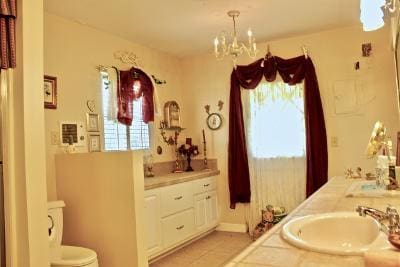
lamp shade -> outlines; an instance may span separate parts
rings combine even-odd
[[[382,8],[385,4],[385,0],[360,0],[360,20],[363,24],[363,27],[364,31],[371,31],[376,30],[384,26],[384,19],[383,21],[384,14]]]

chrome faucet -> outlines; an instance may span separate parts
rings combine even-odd
[[[374,208],[363,206],[358,206],[356,209],[360,216],[364,217],[368,215],[380,223],[382,231],[387,234],[392,234],[400,231],[400,218],[398,213],[396,209],[390,205],[386,208],[386,212],[384,212]]]

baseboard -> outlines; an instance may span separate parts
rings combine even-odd
[[[236,232],[245,233],[247,232],[247,226],[246,224],[242,224],[224,223],[220,223],[216,229],[218,231]]]

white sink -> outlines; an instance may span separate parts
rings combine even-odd
[[[362,255],[365,251],[372,250],[379,250],[393,248],[387,240],[387,236],[381,231],[379,223],[369,217],[362,217],[354,212],[335,212],[329,213],[307,216],[294,219],[285,224],[281,233],[282,237],[288,242],[293,245],[300,248],[317,252],[338,255]]]

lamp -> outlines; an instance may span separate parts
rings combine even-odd
[[[364,31],[373,31],[378,29],[384,26],[384,19],[383,21],[384,14],[384,10],[386,10],[393,14],[396,10],[396,0],[360,0],[360,21],[362,22]]]
[[[235,67],[238,57],[245,51],[251,59],[256,57],[257,51],[255,40],[252,32],[250,27],[247,32],[248,38],[248,46],[243,43],[238,43],[237,37],[236,26],[236,19],[240,14],[240,12],[236,10],[232,10],[227,13],[229,17],[233,18],[233,32],[232,36],[233,38],[232,43],[226,46],[226,38],[223,32],[218,35],[214,40],[214,49],[215,55],[218,60],[222,60],[226,55],[231,55]]]

